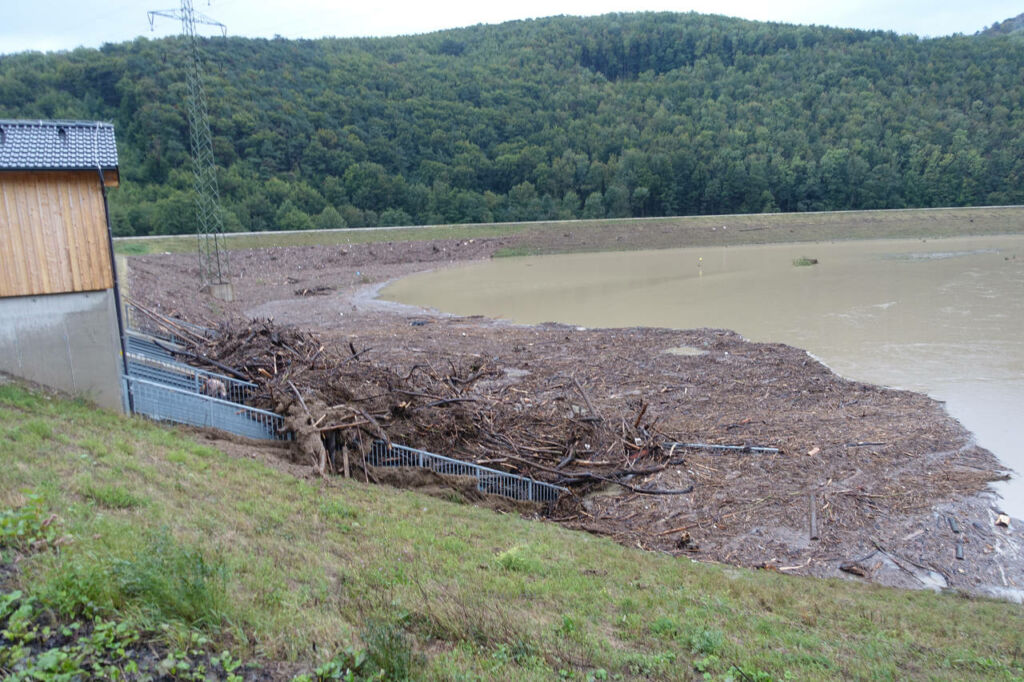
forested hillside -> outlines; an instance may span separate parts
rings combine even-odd
[[[1024,203],[1024,41],[1017,35],[976,35],[923,40],[889,33],[761,23],[691,13],[609,15],[596,18],[561,17],[395,38],[299,41],[232,38],[204,40],[210,116],[228,229],[241,230],[573,218]],[[183,46],[179,39],[141,40],[58,54],[25,53],[0,57],[0,117],[107,119],[116,123],[124,183],[111,197],[115,231],[120,235],[192,232]]]
[[[996,23],[978,33],[989,34],[1008,34],[1017,33],[1024,30],[1024,13]]]

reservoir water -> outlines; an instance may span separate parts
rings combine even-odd
[[[555,321],[591,327],[654,326],[680,328],[712,327],[733,329],[750,340],[783,342],[808,350],[843,377],[922,392],[946,403],[947,410],[1016,473],[1010,481],[996,485],[1010,514],[1024,519],[1024,449],[1024,236],[921,240],[889,240],[583,254],[503,259],[411,276],[387,286],[381,297],[463,315],[479,314],[525,323]],[[802,256],[819,260],[816,265],[796,266],[794,261]]]

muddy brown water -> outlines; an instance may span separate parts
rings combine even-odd
[[[591,327],[660,326],[678,328],[712,327],[734,329],[750,340],[782,342],[806,349],[843,377],[923,392],[945,402],[949,412],[975,434],[980,445],[993,451],[1006,466],[1024,475],[1024,236],[893,240],[685,249],[514,258],[413,275],[383,289],[382,298],[463,315],[481,314],[523,323],[554,321]],[[1016,474],[1010,481],[996,485],[1010,514],[1024,519],[1024,478]],[[803,257],[818,259],[817,265],[795,266],[794,260]]]

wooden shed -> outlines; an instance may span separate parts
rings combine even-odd
[[[101,122],[0,120],[0,371],[91,398],[103,406],[122,409],[120,337],[116,302],[115,281],[105,191],[119,183],[117,155],[113,125]]]

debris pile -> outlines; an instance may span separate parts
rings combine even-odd
[[[403,374],[371,357],[372,348],[326,345],[315,334],[265,320],[223,323],[211,339],[188,338],[189,351],[195,361],[260,385],[249,403],[285,416],[285,427],[294,434],[293,454],[298,461],[309,461],[321,475],[336,473],[350,475],[353,468],[366,469],[362,462],[374,440],[406,444],[498,469],[577,489],[614,483],[635,493],[682,494],[690,490],[655,490],[625,482],[638,476],[660,472],[674,461],[661,444],[670,438],[658,432],[644,405],[631,417],[601,414],[594,406],[583,383],[574,376],[555,377],[541,397],[521,390],[503,379],[505,370],[482,361],[415,364]]]
[[[222,341],[189,343],[205,366],[227,374],[226,366],[261,385],[259,407],[289,405],[326,451],[323,472],[344,471],[344,449],[361,480],[361,452],[378,433],[351,410],[364,410],[392,441],[569,486],[576,495],[564,495],[550,515],[554,522],[608,536],[628,546],[801,574],[858,576],[839,567],[855,561],[874,582],[920,587],[924,565],[951,585],[1020,585],[1015,524],[991,509],[998,501],[982,491],[1007,473],[940,404],[926,396],[842,379],[798,347],[748,341],[728,330],[639,328],[585,329],[561,324],[515,325],[479,317],[446,316],[394,308],[371,297],[376,282],[427,269],[452,258],[453,242],[427,241],[363,245],[258,249],[237,252],[236,301],[212,309],[207,298],[194,296],[195,259],[185,254],[132,258],[132,292],[161,317],[215,325],[224,310],[274,318],[317,331],[316,337],[262,322],[234,323]],[[423,470],[376,469],[377,479],[489,506],[504,498],[467,496],[454,479]],[[460,260],[485,258],[508,241],[480,241],[459,251]],[[590,476],[614,480],[645,491],[694,489],[687,495],[644,495]],[[302,472],[321,457],[312,438],[313,452],[294,446]],[[672,448],[670,442],[747,446],[740,449]],[[333,295],[301,295],[320,286],[337,286]],[[949,529],[947,515],[960,519],[961,535]],[[281,456],[277,446],[262,452],[269,461]],[[628,225],[629,241],[635,246],[637,225]],[[258,445],[237,445],[250,457]],[[957,559],[957,539],[962,540],[964,559]],[[450,398],[473,399],[430,406]]]

